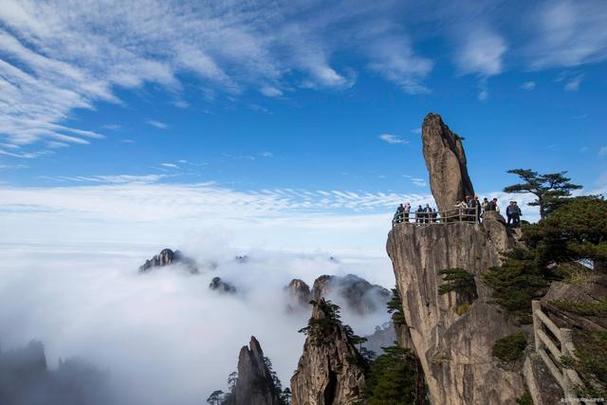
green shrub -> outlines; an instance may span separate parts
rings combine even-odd
[[[520,405],[534,405],[532,398],[529,392],[527,390],[522,396],[517,399],[517,404]]]
[[[472,300],[478,298],[474,275],[461,268],[454,268],[450,269],[442,270],[438,272],[442,276],[443,284],[439,286],[438,294],[442,295],[451,292],[455,292],[460,295],[471,299]]]
[[[550,283],[549,279],[537,264],[533,252],[522,248],[518,248],[510,252],[507,256],[502,266],[490,268],[487,272],[482,275],[482,279],[492,290],[492,295],[496,302],[510,312],[518,314],[530,314],[531,310],[531,301],[544,295]]]
[[[522,331],[520,331],[514,334],[497,340],[494,345],[492,351],[493,356],[506,363],[511,363],[521,358],[527,345],[526,337]]]
[[[387,310],[391,315],[392,320],[395,325],[403,325],[406,323],[404,315],[402,309],[402,303],[398,287],[394,287],[396,288],[392,288],[392,295],[390,300],[387,304]]]
[[[371,363],[367,377],[367,396],[369,405],[407,405],[417,403],[418,396],[424,396],[425,392],[418,392],[418,378],[421,378],[421,368],[416,357],[409,350],[394,346],[384,348],[384,353]]]
[[[574,341],[576,360],[569,358],[567,363],[578,372],[582,380],[587,385],[583,388],[579,388],[579,394],[586,397],[607,397],[607,331],[579,331],[574,334]]]

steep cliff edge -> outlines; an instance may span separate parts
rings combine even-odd
[[[292,405],[349,405],[363,402],[365,385],[364,362],[357,351],[352,340],[352,332],[339,321],[339,314],[331,303],[321,298],[314,305],[308,327],[304,328],[307,335],[303,353],[299,361],[297,369],[291,379]]]
[[[480,275],[500,262],[500,253],[512,248],[515,242],[498,214],[488,213],[482,224],[456,223],[417,226],[413,224],[400,224],[390,231],[387,244],[387,252],[392,261],[397,285],[402,301],[403,313],[413,345],[423,368],[432,404],[513,404],[524,392],[524,383],[520,370],[513,371],[502,368],[492,354],[492,347],[496,340],[516,332],[518,328],[502,309],[491,303],[490,290],[481,282]],[[465,165],[465,157],[461,143],[435,113],[425,118],[423,134],[424,155],[429,171],[433,194],[441,210],[451,206],[458,199],[473,190]],[[476,299],[462,307],[456,291],[440,294],[439,288],[444,282],[439,271],[458,268],[473,275]]]

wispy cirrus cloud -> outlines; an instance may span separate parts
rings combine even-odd
[[[331,62],[333,53],[347,49],[369,60],[369,67],[410,92],[425,90],[421,82],[432,66],[430,61],[415,55],[404,33],[395,36],[392,32],[370,32],[391,16],[385,8],[354,4],[347,8],[334,6],[328,9],[319,2],[247,2],[228,1],[215,4],[137,0],[128,4],[118,1],[103,3],[87,0],[69,5],[57,0],[45,2],[6,0],[0,12],[0,100],[6,107],[0,115],[0,134],[15,143],[30,144],[41,141],[60,142],[66,145],[87,143],[86,136],[72,133],[78,128],[56,125],[68,119],[74,109],[93,109],[98,101],[121,103],[115,89],[138,89],[148,83],[159,85],[178,95],[181,88],[179,73],[189,73],[205,84],[209,91],[237,95],[252,87],[261,88],[261,94],[277,98],[296,83],[285,81],[285,75],[298,74],[300,86],[318,88],[340,88],[352,86],[356,76],[352,70],[336,68]],[[354,42],[344,27],[356,20],[362,29]]]
[[[149,120],[148,119],[147,124],[154,127],[158,129],[167,129],[168,127],[168,125],[163,122],[155,120]]]
[[[575,1],[561,0],[560,1],[542,2],[528,17],[529,23],[534,29],[532,36],[524,48],[533,68],[540,69],[554,67],[571,67],[583,64],[607,60],[607,32],[604,28],[607,24],[607,8],[602,0]]]
[[[389,144],[408,144],[409,142],[408,140],[400,136],[393,134],[387,133],[383,133],[378,136],[379,139]]]

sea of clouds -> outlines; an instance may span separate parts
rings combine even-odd
[[[286,312],[287,298],[283,289],[292,278],[301,278],[311,286],[316,277],[323,274],[345,275],[351,273],[388,288],[395,284],[388,257],[338,257],[337,261],[329,260],[330,252],[301,253],[281,252],[260,249],[244,251],[229,246],[224,239],[208,236],[185,243],[184,252],[201,263],[212,261],[219,265],[216,269],[207,268],[199,275],[192,275],[176,266],[161,268],[147,274],[137,274],[138,265],[165,246],[112,245],[87,243],[57,246],[49,244],[2,244],[3,264],[0,268],[0,344],[3,352],[22,347],[33,339],[43,342],[49,368],[57,368],[60,359],[77,357],[85,360],[109,376],[109,385],[117,403],[178,404],[200,404],[215,389],[226,389],[226,376],[236,369],[239,350],[255,334],[285,386],[296,367],[305,337],[297,331],[307,323],[308,311],[292,313]],[[384,310],[362,317],[343,308],[343,319],[360,335],[369,334],[389,317]],[[215,275],[233,283],[239,291],[236,295],[223,295],[209,289],[208,284]],[[250,260],[243,264],[233,259],[239,254],[247,254]]]

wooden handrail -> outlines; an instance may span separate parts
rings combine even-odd
[[[565,328],[560,328],[542,311],[541,302],[533,299],[532,304],[533,326],[535,342],[535,348],[546,365],[563,390],[565,399],[575,397],[575,387],[584,385],[578,373],[574,369],[562,367],[561,358],[567,356],[575,358],[575,348],[572,339],[572,330]],[[556,341],[549,336],[544,330],[544,328],[552,333],[556,339]],[[587,403],[582,400],[578,400],[579,403]]]
[[[400,224],[429,225],[436,224],[446,224],[462,222],[469,223],[477,223],[480,211],[480,207],[478,206],[474,208],[455,208],[451,210],[438,212],[419,212],[415,211],[406,213],[404,212],[395,214],[391,224],[394,226]]]

